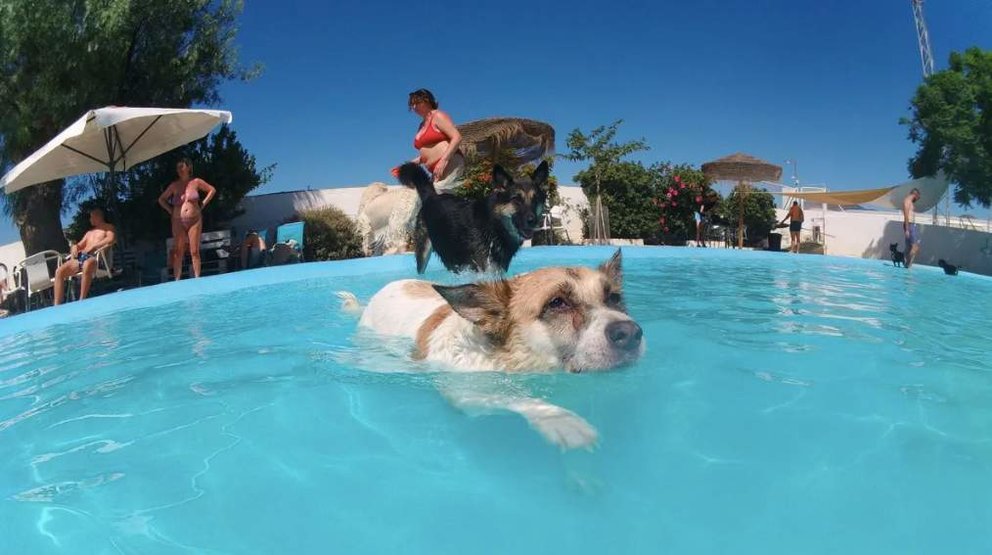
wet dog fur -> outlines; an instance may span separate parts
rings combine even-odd
[[[362,311],[354,297],[346,293],[339,293],[348,312],[361,313],[359,326],[381,337],[404,337],[413,343],[412,359],[433,363],[447,372],[542,372],[563,370],[576,373],[607,370],[635,362],[645,350],[641,327],[627,314],[623,299],[622,257],[619,249],[609,261],[594,269],[582,267],[548,267],[507,279],[456,286],[444,286],[418,280],[401,280],[390,283],[374,295]],[[524,395],[447,389],[442,390],[452,403],[468,412],[510,411],[521,415],[546,438],[563,448],[590,447],[598,441],[595,429],[577,414],[543,400]]]

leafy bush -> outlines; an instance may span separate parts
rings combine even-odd
[[[333,206],[328,206],[320,209],[301,211],[293,221],[304,221],[304,257],[309,261],[337,260],[351,258],[357,258],[362,256],[360,239],[355,230],[355,224],[345,213]]]
[[[663,242],[682,241],[695,237],[695,220],[693,214],[703,207],[708,211],[712,210],[720,195],[711,189],[709,181],[701,171],[685,164],[675,165],[665,163],[657,165],[652,168],[656,175],[655,189],[658,196],[651,201],[661,212],[657,223],[660,228],[660,237]]]
[[[602,196],[602,202],[609,217],[609,232],[611,237],[620,238],[647,239],[656,235],[659,229],[657,208],[653,204],[656,177],[651,170],[639,162],[621,162],[598,168],[593,166],[586,170],[580,171],[575,177],[580,184],[591,206],[595,204],[597,188],[593,173],[598,171],[599,191]],[[590,223],[586,218],[586,228],[591,230]]]
[[[588,135],[576,129],[569,134],[566,143],[571,151],[562,157],[572,161],[590,161],[590,166],[573,177],[580,184],[591,205],[595,205],[597,195],[601,195],[604,212],[609,215],[608,231],[611,237],[645,239],[658,233],[657,211],[652,204],[654,178],[651,171],[639,162],[624,161],[623,158],[635,152],[649,150],[644,140],[629,141],[620,143],[613,141],[623,120],[618,120],[607,126],[601,126],[592,130]],[[593,227],[586,214],[584,221],[587,231]]]
[[[512,151],[504,150],[498,154],[495,162],[489,158],[472,163],[467,166],[460,185],[451,192],[455,195],[470,199],[478,199],[487,197],[492,191],[492,177],[494,165],[498,163],[516,179],[525,175],[530,176],[538,165],[531,163],[518,167],[513,166],[514,155]],[[557,205],[560,201],[557,178],[553,174],[554,157],[548,157],[549,168],[548,191],[548,206]]]
[[[695,235],[694,213],[702,203],[709,211],[719,200],[719,195],[710,188],[709,182],[701,171],[686,164],[659,163],[646,168],[641,162],[619,162],[600,169],[600,189],[609,219],[609,230],[612,238],[642,239],[649,243],[682,244],[686,239]],[[595,200],[595,183],[589,174],[595,168],[578,173],[576,177],[592,204]],[[583,216],[587,231],[589,227],[589,212],[585,211]]]

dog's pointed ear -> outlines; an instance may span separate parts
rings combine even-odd
[[[534,186],[542,190],[547,190],[547,183],[549,176],[549,165],[546,159],[534,170],[531,176],[532,182]]]
[[[601,265],[598,269],[602,272],[613,282],[617,284],[622,283],[622,253],[619,247],[612,257],[606,262]]]
[[[492,182],[494,189],[505,191],[513,182],[512,176],[499,165],[497,163],[493,168]]]
[[[504,280],[500,280],[490,283],[469,284],[458,286],[433,285],[434,289],[451,307],[457,314],[477,326],[486,334],[497,339],[505,339],[505,335],[508,330],[508,311],[511,294],[509,283]]]

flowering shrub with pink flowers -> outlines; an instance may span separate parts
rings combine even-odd
[[[494,164],[493,159],[488,158],[469,163],[465,169],[460,185],[452,191],[455,195],[474,200],[487,197],[493,191],[492,180],[493,169],[496,162],[507,171],[516,178],[525,175],[530,175],[537,167],[537,163],[529,163],[516,168],[514,155],[511,149],[504,149],[497,153],[497,159]],[[548,157],[547,160],[551,166],[548,182],[548,205],[552,206],[560,203],[557,189],[558,185],[557,177],[553,175],[554,157]]]
[[[685,164],[674,165],[666,163],[653,166],[652,171],[657,172],[656,195],[652,202],[658,210],[658,225],[662,242],[681,244],[684,240],[695,238],[695,221],[692,213],[699,211],[701,207],[706,207],[706,213],[710,212],[719,199],[719,195],[711,189],[709,181],[701,171]]]

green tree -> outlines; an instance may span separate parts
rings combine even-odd
[[[737,229],[743,203],[743,216],[746,235],[750,243],[754,244],[765,238],[776,224],[774,196],[763,189],[755,189],[748,185],[743,185],[738,184],[727,198],[718,204],[715,210],[718,217],[732,229]]]
[[[219,83],[232,79],[250,79],[258,70],[239,67],[234,42],[237,29],[235,22],[243,4],[236,0],[163,0],[138,2],[130,0],[4,0],[0,5],[0,166],[7,169],[30,154],[91,108],[109,105],[188,107],[194,104],[217,104]],[[27,253],[47,249],[66,250],[60,219],[63,208],[63,180],[30,187],[5,198],[4,210],[18,226]]]
[[[609,217],[609,231],[611,237],[619,238],[648,239],[656,236],[659,230],[657,209],[654,205],[658,176],[640,162],[623,161],[618,163],[606,165],[600,169],[598,178],[592,175],[593,168],[581,171],[574,177],[580,184],[592,206],[595,201],[596,179],[598,179],[603,204]],[[588,214],[586,219],[587,237],[592,235],[593,224],[592,214]]]
[[[933,176],[941,169],[957,185],[954,196],[956,202],[969,207],[974,201],[988,208],[992,202],[992,52],[973,47],[962,53],[951,53],[948,69],[935,73],[920,86],[911,102],[912,118],[902,118],[901,123],[909,126],[909,139],[919,147],[909,162],[909,170],[913,177]]]
[[[651,204],[653,179],[651,171],[638,162],[629,162],[621,159],[637,151],[645,151],[649,149],[644,139],[619,143],[614,140],[623,120],[618,120],[611,124],[595,128],[587,135],[576,129],[569,134],[566,144],[572,151],[562,157],[571,161],[590,161],[590,166],[573,177],[582,187],[591,205],[595,205],[595,197],[602,194],[602,202],[610,216],[610,236],[624,238],[643,238],[657,230],[657,213]]]

